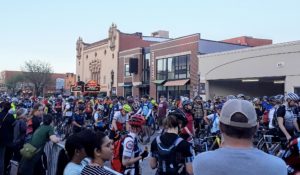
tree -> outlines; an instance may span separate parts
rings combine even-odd
[[[22,83],[24,80],[24,76],[21,74],[17,74],[15,75],[9,79],[5,80],[5,84],[8,90],[10,90],[12,94],[15,94],[19,83]]]
[[[28,60],[30,61],[26,61],[24,67],[21,69],[23,69],[25,78],[33,84],[35,92],[35,95],[38,96],[43,95],[44,90],[45,86],[51,82],[51,78],[52,68],[49,63],[38,60]]]

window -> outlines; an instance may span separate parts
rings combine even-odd
[[[114,58],[114,54],[112,54],[112,58]]]
[[[104,55],[106,55],[107,51],[105,49],[104,51]]]
[[[160,59],[158,60],[157,61],[157,79],[159,80],[163,80],[167,79],[167,59]]]
[[[187,56],[185,55],[183,56],[179,56],[178,59],[178,65],[176,67],[176,74],[178,74],[178,78],[180,79],[187,78]]]
[[[88,55],[86,55],[86,59],[88,59]]]
[[[132,87],[124,87],[124,96],[125,98],[129,96],[132,96]]]
[[[103,76],[103,84],[106,84],[106,76]]]
[[[160,80],[164,80],[181,79],[185,79],[190,77],[190,55],[181,55],[183,56],[178,56],[162,59],[157,60],[157,79]]]
[[[97,52],[95,52],[95,57],[97,57]]]
[[[145,83],[149,83],[150,79],[150,53],[146,53],[148,54],[145,54],[144,58],[144,62],[142,63],[144,63],[143,68],[143,78],[144,76],[143,80]]]
[[[125,64],[125,77],[131,76],[131,73],[129,73],[129,64]]]

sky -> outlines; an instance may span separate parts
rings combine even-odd
[[[84,42],[91,43],[102,39],[107,38],[109,28],[112,23],[116,24],[120,31],[127,33],[141,32],[148,37],[153,32],[159,30],[166,30],[170,32],[170,37],[174,38],[195,33],[201,33],[201,38],[213,40],[222,40],[239,36],[251,36],[259,38],[273,39],[273,43],[277,43],[300,40],[300,0],[237,0],[112,0],[108,1],[102,0],[53,0],[49,1],[43,0],[28,0],[24,1],[10,0],[8,1],[0,0],[0,71],[7,70],[20,70],[25,61],[30,60],[41,60],[50,63],[55,73],[76,72],[76,41],[80,35]]]

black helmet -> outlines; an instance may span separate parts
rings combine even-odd
[[[182,103],[182,105],[183,107],[187,105],[191,105],[191,101],[189,100],[184,100]]]
[[[85,105],[83,104],[79,104],[78,109],[78,110],[83,111],[85,109]]]
[[[184,112],[179,109],[175,107],[171,107],[168,111],[169,112],[168,115],[172,115],[176,117],[176,119],[182,122],[182,127],[185,127],[187,124],[187,120],[185,115]]]

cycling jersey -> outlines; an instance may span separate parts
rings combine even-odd
[[[114,115],[113,119],[116,120],[117,127],[118,131],[121,131],[126,130],[126,123],[128,120],[128,114],[127,114],[124,116],[123,117],[120,111],[116,111]]]
[[[139,148],[136,136],[137,135],[131,132],[128,135],[131,137],[126,137],[124,141],[123,153],[123,157],[132,158],[138,157],[141,152],[141,149]],[[140,171],[139,162],[138,160],[136,163],[132,165],[125,168],[125,170],[124,174],[129,175],[136,175],[140,174],[139,169]]]

